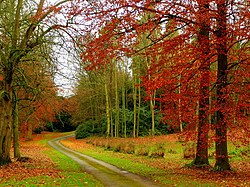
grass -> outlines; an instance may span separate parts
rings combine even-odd
[[[27,177],[20,179],[15,174],[9,179],[1,182],[0,186],[9,186],[18,187],[23,186],[28,187],[43,186],[47,186],[51,187],[56,186],[68,187],[69,186],[77,186],[100,187],[104,186],[91,175],[83,171],[79,165],[63,154],[55,150],[47,145],[48,140],[61,135],[61,134],[57,133],[57,134],[53,133],[51,134],[47,134],[43,135],[43,137],[36,141],[28,142],[22,142],[22,144],[32,144],[35,149],[31,151],[41,151],[38,153],[49,157],[52,164],[48,166],[45,166],[48,170],[47,174],[46,172],[39,173],[39,168],[43,168],[43,163],[37,166],[31,163],[25,163],[21,168],[23,168],[25,172],[34,172],[35,176]],[[53,167],[53,172],[50,171],[51,167]],[[35,161],[36,158],[31,158]],[[28,147],[31,149],[33,147]],[[41,150],[37,148],[41,148]]]
[[[195,170],[190,168],[181,167],[193,160],[183,160],[183,152],[184,146],[181,142],[164,139],[166,137],[160,137],[161,140],[144,138],[137,139],[120,139],[106,140],[108,139],[94,140],[98,144],[104,143],[107,146],[97,147],[86,143],[87,140],[76,140],[72,138],[62,141],[62,143],[71,148],[93,157],[104,161],[122,168],[133,173],[142,175],[167,186],[203,186],[207,187],[218,186],[250,186],[249,178],[249,174],[247,174],[249,158],[244,155],[249,153],[249,147],[237,147],[229,143],[229,151],[233,165],[236,169],[237,175],[233,173],[226,173],[226,175],[212,172],[207,170]],[[79,165],[66,156],[54,150],[47,145],[47,141],[55,137],[71,134],[69,133],[48,133],[36,136],[33,141],[20,143],[23,148],[22,153],[27,152],[28,156],[32,158],[31,162],[24,163],[20,163],[16,170],[11,163],[7,171],[0,167],[0,176],[5,170],[5,173],[14,172],[4,180],[0,179],[0,186],[81,186],[98,187],[103,185],[88,174],[83,171]],[[136,153],[139,149],[139,147],[143,147],[144,151],[148,153],[146,157]],[[28,175],[31,171],[35,174],[22,177],[17,176],[23,173]],[[126,154],[122,151],[117,151],[124,147],[126,152],[135,154]],[[157,151],[161,156],[164,151],[164,157],[154,155]],[[49,158],[45,161],[40,158],[36,158],[37,156]],[[117,146],[111,152],[112,143]],[[214,147],[210,147],[210,152],[214,152]],[[211,156],[210,163],[215,162]]]
[[[230,158],[232,168],[236,168],[233,172],[223,173],[218,173],[210,171],[209,168],[198,169],[183,167],[186,164],[192,163],[192,159],[183,159],[183,151],[185,147],[184,143],[177,140],[169,141],[163,137],[159,137],[159,141],[156,139],[142,138],[134,139],[112,138],[108,139],[104,138],[91,138],[80,140],[75,140],[72,138],[61,141],[66,146],[93,157],[104,161],[129,171],[152,179],[168,186],[226,186],[246,186],[250,185],[248,171],[250,165],[246,165],[249,161],[249,157],[245,156],[242,152],[247,153],[248,150],[248,156],[249,156],[249,147],[236,148],[233,144],[229,144]],[[209,160],[212,167],[215,161],[213,154]],[[153,156],[158,152],[161,156],[164,148],[164,157],[158,156]],[[209,149],[210,154],[214,152],[214,146]],[[113,149],[112,145],[116,146]]]
[[[123,169],[133,173],[138,174],[142,176],[147,177],[154,181],[157,181],[162,184],[173,186],[203,186],[207,186],[209,187],[216,186],[212,183],[203,184],[202,182],[190,181],[190,178],[182,176],[181,180],[177,179],[178,177],[173,175],[172,173],[168,173],[167,171],[150,166],[141,163],[135,162],[124,157],[125,158],[120,158],[114,157],[114,153],[113,155],[111,151],[106,152],[94,151],[88,150],[90,151],[84,151],[84,153],[95,158],[117,166]],[[146,158],[149,159],[153,159],[151,158]]]
[[[158,168],[147,164],[153,161],[158,161],[158,164],[167,164],[168,159],[162,158],[147,157],[130,154],[126,154],[112,151],[108,151],[103,148],[98,147],[92,148],[82,148],[78,147],[77,150],[95,158],[119,167],[130,172],[149,178],[154,181],[156,181],[167,186],[205,186],[209,187],[216,186],[216,184],[212,182],[208,182],[191,180],[189,176],[181,176],[173,170],[172,171],[161,169],[163,168]],[[75,146],[76,146],[75,142],[76,141],[81,142],[83,141],[79,140],[74,140],[73,144],[70,143],[71,140],[63,140],[62,143],[66,145],[70,144]],[[169,153],[167,158],[174,158],[176,155],[174,151],[174,154]]]
[[[94,186],[99,187],[103,186],[99,181],[95,180],[93,176],[84,172],[78,164],[73,161],[72,160],[72,159],[57,151],[52,150],[49,151],[45,153],[50,156],[55,163],[56,161],[56,163],[58,167],[61,171],[60,174],[63,178],[58,178],[60,179],[56,182],[56,186],[60,185],[61,186]]]

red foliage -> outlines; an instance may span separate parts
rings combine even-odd
[[[209,94],[212,101],[210,109],[206,111],[206,116],[212,115],[213,124],[216,117],[214,112],[221,111],[224,115],[224,119],[230,129],[233,128],[242,129],[246,136],[249,137],[249,80],[250,76],[249,67],[249,26],[248,19],[250,14],[248,2],[244,2],[232,1],[231,4],[226,1],[185,1],[181,2],[169,1],[153,1],[149,0],[143,1],[111,1],[102,2],[96,1],[88,4],[86,9],[82,8],[83,19],[90,20],[95,20],[91,25],[91,29],[84,31],[85,35],[80,40],[84,49],[82,56],[83,62],[86,62],[87,69],[96,69],[105,64],[110,62],[112,58],[119,58],[125,56],[128,58],[136,54],[149,58],[151,63],[146,75],[143,79],[143,84],[149,93],[155,90],[160,90],[161,94],[157,100],[161,102],[165,121],[173,126],[179,125],[180,120],[186,124],[186,129],[194,129],[197,125],[197,105],[200,97],[205,97],[199,94],[199,88],[201,81],[201,71],[204,61],[208,60],[211,68],[208,73],[211,77],[210,82],[202,86],[210,86],[210,92]],[[217,59],[218,53],[218,46],[226,45],[228,67],[226,71],[228,84],[224,88],[220,90],[224,94],[220,100],[226,100],[224,104],[218,104],[217,99],[216,87],[218,87]],[[197,37],[200,28],[205,19],[210,21],[208,30],[209,34],[209,41],[202,40],[208,43],[210,48],[208,54],[204,56],[203,49],[197,44]],[[226,17],[227,21],[226,29],[221,37],[219,29],[218,22],[221,18],[221,13],[217,9],[222,3],[227,10]],[[150,43],[150,44],[139,49],[135,47],[138,41],[137,39],[144,34]],[[205,2],[210,5],[206,11],[201,8]],[[147,16],[147,21],[141,21],[142,16]],[[157,29],[162,31],[157,34],[153,34]]]

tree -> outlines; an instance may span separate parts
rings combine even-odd
[[[201,65],[200,66],[200,72],[201,78],[200,76],[199,101],[199,119],[198,128],[197,145],[196,156],[193,162],[194,165],[202,166],[203,165],[209,165],[208,158],[208,142],[209,122],[208,118],[209,112],[208,114],[209,108],[209,94],[210,72],[210,40],[209,36],[210,26],[209,6],[210,1],[198,1],[199,10],[198,19],[199,24],[198,39],[198,47],[200,50],[197,55],[201,56],[200,61]]]
[[[119,1],[115,2],[107,1],[105,5],[98,1],[92,3],[96,13],[90,15],[91,18],[98,17],[101,21],[93,25],[98,31],[98,24],[108,22],[107,33],[105,36],[98,36],[86,45],[86,54],[84,60],[93,60],[95,56],[94,65],[106,63],[101,59],[115,54],[113,52],[102,54],[99,59],[96,55],[101,54],[104,46],[106,51],[120,51],[120,54],[131,57],[135,53],[137,53],[147,48],[147,55],[149,55],[154,63],[148,71],[151,79],[146,80],[145,84],[149,90],[155,90],[160,89],[164,92],[159,99],[165,106],[165,119],[174,124],[180,123],[176,119],[176,106],[181,98],[182,106],[185,111],[180,117],[182,122],[187,124],[185,128],[195,129],[198,116],[198,130],[197,153],[194,163],[197,165],[208,164],[207,156],[209,121],[209,116],[214,110],[217,114],[216,127],[216,145],[217,161],[214,167],[220,170],[229,170],[227,150],[227,130],[230,123],[230,113],[228,113],[231,109],[228,90],[229,79],[228,75],[234,66],[243,67],[249,60],[246,44],[249,40],[248,24],[249,10],[249,3],[246,1],[242,2],[236,1],[197,1],[193,2],[187,1],[176,2],[172,1],[159,1],[155,2],[149,1]],[[142,33],[146,31],[150,32],[146,37],[152,42],[148,45],[140,49],[134,50],[133,46],[139,33]],[[243,57],[237,60],[239,62],[228,65],[228,58],[234,63],[233,54],[233,47],[238,43],[243,43],[245,52]],[[218,63],[218,72],[216,75],[217,82],[210,81],[210,73],[209,66],[213,63]],[[138,24],[137,16],[145,12],[153,12],[155,15],[142,24]],[[116,46],[108,45],[108,41],[115,35],[120,36]],[[209,95],[216,86],[216,90],[215,100],[210,104],[209,99]],[[173,25],[164,30],[162,25],[172,22]],[[166,38],[175,32],[179,32],[179,35],[171,38]],[[152,34],[157,29],[161,30],[160,34],[156,36]],[[178,88],[182,88],[181,94],[175,94]],[[197,102],[199,112],[197,117]],[[124,14],[117,14],[120,10]],[[199,90],[197,91],[196,85],[199,85]],[[112,5],[113,9],[107,8]],[[106,40],[104,43],[97,42]],[[174,60],[174,63],[168,63]],[[241,86],[244,86],[243,81]]]
[[[45,42],[46,35],[56,28],[54,24],[44,26],[43,21],[49,16],[60,10],[60,5],[66,1],[59,2],[52,6],[46,5],[44,0],[39,1],[35,10],[31,10],[28,12],[25,2],[22,0],[15,1],[9,0],[8,1],[0,2],[0,10],[1,14],[0,25],[1,25],[0,58],[1,67],[0,71],[3,77],[1,81],[1,96],[0,100],[1,105],[0,114],[1,118],[0,119],[0,165],[6,164],[10,162],[10,154],[11,136],[13,129],[12,125],[13,121],[12,110],[13,112],[14,92],[14,86],[13,88],[15,74],[18,70],[18,66],[27,55],[37,46]]]
[[[246,30],[249,24],[246,20],[249,15],[249,2],[243,1],[245,2],[229,1],[223,0],[221,1],[216,1],[217,14],[215,36],[215,46],[218,64],[217,72],[216,87],[216,107],[219,107],[216,111],[216,116],[217,118],[215,127],[216,137],[216,161],[214,169],[219,171],[230,170],[230,166],[229,162],[227,146],[227,132],[228,128],[233,126],[233,120],[230,119],[230,115],[234,113],[232,110],[233,108],[230,103],[236,101],[230,101],[231,99],[229,96],[231,92],[236,92],[230,85],[236,84],[241,89],[245,89],[246,81],[249,77],[249,69],[246,73],[246,80],[235,79],[231,82],[230,74],[232,74],[232,68],[236,66],[239,68],[244,68],[245,64],[249,63],[249,50],[244,47],[249,41],[249,32],[247,35]],[[243,44],[242,49],[242,56],[235,61],[234,55],[237,55],[234,50],[235,46],[239,45]],[[232,15],[238,18],[231,20]],[[241,120],[239,117],[237,120],[240,124]],[[239,126],[242,130],[246,129],[242,126]],[[237,84],[240,80],[241,85]],[[247,123],[243,123],[243,124],[248,126]],[[246,94],[240,93],[244,96]]]

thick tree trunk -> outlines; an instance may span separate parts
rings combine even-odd
[[[12,130],[12,94],[10,91],[9,93],[4,90],[2,90],[0,100],[0,165],[2,165],[7,164],[11,162],[10,155],[11,142]],[[8,90],[10,89],[5,89]]]
[[[199,47],[201,50],[199,54],[200,54],[200,60],[201,64],[200,67],[200,71],[201,79],[200,77],[199,100],[199,113],[198,134],[196,154],[193,164],[197,166],[209,165],[208,156],[208,139],[209,125],[209,121],[207,112],[209,111],[209,92],[210,72],[209,74],[210,69],[209,56],[210,51],[209,40],[209,29],[210,25],[209,22],[210,22],[208,14],[209,14],[209,3],[204,1],[204,2],[199,4],[200,8],[200,12],[199,16],[200,22],[200,29],[198,35],[198,43]]]
[[[217,112],[217,122],[215,127],[216,133],[216,162],[214,168],[214,170],[224,171],[225,170],[230,170],[230,166],[228,157],[227,142],[227,125],[225,117],[223,110],[226,106],[226,96],[227,76],[228,61],[227,60],[227,44],[226,39],[227,35],[226,26],[227,22],[226,15],[227,15],[226,2],[224,1],[219,1],[221,2],[217,4],[218,14],[217,22],[218,28],[216,33],[218,42],[217,48],[218,58],[217,84],[216,90],[217,98],[218,111]]]
[[[209,120],[207,112],[209,111],[209,94],[208,96],[209,90],[209,85],[208,87],[209,79],[209,70],[205,67],[202,71],[202,73],[200,85],[200,90],[199,109],[199,115],[198,134],[197,145],[196,152],[196,156],[193,162],[194,165],[198,166],[209,165],[208,156],[208,140],[209,124]]]
[[[226,102],[224,90],[225,86],[226,88],[227,80],[227,75],[226,71],[227,67],[227,56],[224,54],[220,54],[218,57],[218,69],[217,90],[217,102],[219,109],[217,112],[217,122],[215,127],[216,133],[216,162],[214,168],[216,170],[224,171],[226,170],[230,170],[230,166],[228,157],[227,142],[227,124],[225,120],[225,115],[222,110],[224,109]]]

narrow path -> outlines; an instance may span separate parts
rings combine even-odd
[[[54,139],[48,142],[48,144],[57,150],[71,158],[73,160],[80,164],[80,165],[84,170],[85,171],[89,173],[104,184],[104,186],[111,187],[159,187],[161,186],[146,178],[129,172],[117,167],[99,160],[76,151],[70,149],[64,146],[60,143],[60,140],[68,138],[73,136],[74,135],[70,135],[66,136]]]

